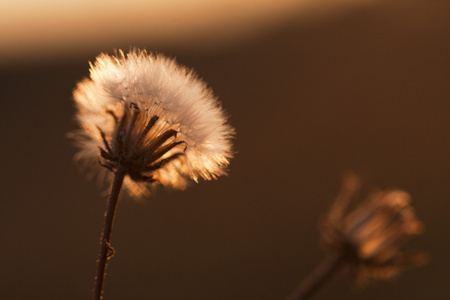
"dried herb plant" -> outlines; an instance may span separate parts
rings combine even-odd
[[[197,181],[201,178],[210,180],[226,173],[225,168],[232,156],[230,140],[233,136],[235,130],[227,124],[227,120],[219,103],[205,83],[197,78],[194,72],[161,55],[155,55],[139,50],[134,50],[126,55],[121,51],[112,56],[101,54],[91,66],[89,79],[85,79],[78,84],[74,92],[74,98],[78,111],[76,116],[82,128],[72,134],[80,149],[76,157],[82,163],[89,166],[96,165],[95,171],[107,176],[106,172],[113,174],[111,192],[105,217],[104,229],[101,238],[97,272],[94,291],[95,299],[101,299],[102,295],[107,261],[115,253],[111,244],[111,234],[119,196],[122,186],[133,196],[148,196],[156,184],[179,189],[185,188],[188,180]]]
[[[423,232],[423,224],[417,220],[413,209],[410,203],[410,197],[406,192],[399,190],[378,191],[373,193],[364,201],[356,203],[356,198],[360,185],[359,178],[353,174],[349,174],[343,178],[342,189],[322,225],[322,235],[324,243],[328,251],[325,260],[297,288],[288,298],[288,300],[303,300],[308,298],[338,271],[344,268],[349,269],[353,276],[356,284],[361,287],[367,284],[369,279],[380,280],[390,280],[407,268],[426,264],[429,255],[420,251],[402,252],[400,247],[412,237]]]

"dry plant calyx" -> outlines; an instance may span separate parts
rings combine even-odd
[[[399,190],[392,190],[380,191],[370,194],[367,200],[357,204],[352,208],[355,196],[359,188],[359,179],[354,175],[350,175],[344,178],[343,187],[341,192],[329,213],[323,226],[323,239],[331,252],[339,253],[347,263],[355,277],[356,283],[361,286],[365,285],[369,279],[386,280],[393,278],[406,268],[422,265],[428,260],[428,255],[420,251],[413,251],[405,252],[400,249],[410,238],[423,232],[423,224],[416,217],[410,202],[410,196],[406,192]]]

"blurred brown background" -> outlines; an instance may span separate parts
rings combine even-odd
[[[0,299],[12,300],[43,299],[91,299],[105,200],[95,182],[88,182],[73,160],[75,149],[65,135],[76,127],[71,92],[77,81],[88,75],[88,62],[101,52],[136,46],[164,53],[195,69],[221,99],[237,132],[235,147],[237,154],[230,167],[230,176],[194,185],[182,192],[159,189],[155,196],[141,203],[125,200],[120,203],[113,238],[116,254],[108,269],[105,299],[218,299],[283,299],[314,267],[323,257],[317,229],[318,220],[327,210],[338,190],[342,173],[350,169],[359,172],[367,189],[395,187],[411,192],[418,217],[426,224],[426,232],[405,247],[428,250],[433,258],[428,266],[408,271],[394,282],[373,284],[363,291],[352,288],[348,277],[342,275],[328,284],[313,299],[450,299],[450,258],[449,223],[450,197],[450,1],[394,1],[317,1],[315,6],[287,3],[281,10],[266,8],[256,17],[257,1],[233,1],[224,13],[228,21],[223,21],[199,1],[199,26],[185,27],[192,22],[174,2],[174,18],[168,8],[160,18],[177,27],[165,35],[163,25],[146,27],[133,18],[133,11],[123,11],[124,17],[117,25],[107,5],[101,15],[112,20],[96,27],[87,19],[73,17],[69,25],[42,15],[40,19],[51,25],[40,28],[38,23],[27,23],[18,16],[2,22],[3,33],[0,64],[1,179],[0,224]],[[67,7],[61,4],[46,11],[68,11]],[[136,9],[150,14],[151,6]]]

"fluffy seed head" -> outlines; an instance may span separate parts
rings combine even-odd
[[[209,180],[225,174],[225,168],[232,156],[230,140],[235,132],[228,123],[219,103],[203,81],[199,80],[194,72],[161,55],[148,54],[144,51],[135,50],[125,55],[121,50],[114,57],[102,53],[91,66],[89,79],[85,79],[78,84],[74,92],[74,98],[78,110],[77,116],[81,129],[72,134],[80,148],[76,158],[88,165],[96,164],[103,167],[98,169],[116,171],[119,167],[126,171],[125,185],[132,195],[148,195],[150,185],[157,183],[176,188],[185,188],[187,177],[196,181],[200,178]]]

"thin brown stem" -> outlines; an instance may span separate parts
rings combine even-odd
[[[95,279],[94,294],[96,300],[101,300],[102,298],[103,289],[104,281],[106,273],[107,261],[113,255],[114,251],[110,244],[112,230],[115,216],[117,208],[117,204],[121,188],[124,180],[125,172],[120,166],[116,172],[112,187],[110,198],[109,198],[107,210],[105,214],[105,220],[104,229],[101,237],[99,257],[97,261],[98,262],[97,275]]]
[[[286,300],[303,300],[307,299],[312,295],[329,279],[339,270],[342,265],[343,261],[343,256],[336,254],[327,256],[324,261],[316,267],[316,269],[305,279],[299,284],[295,291],[290,294]]]

